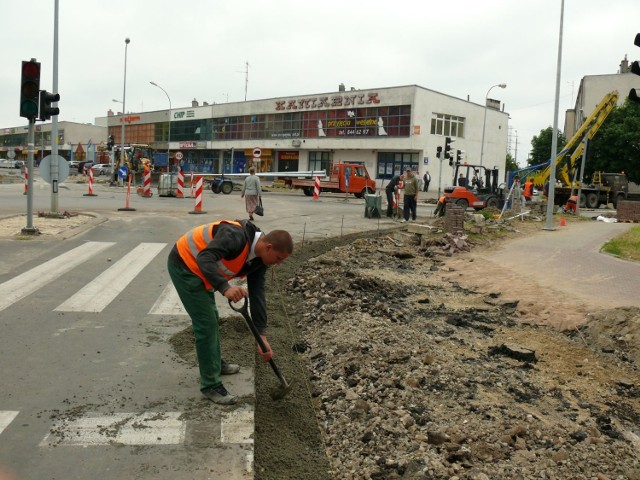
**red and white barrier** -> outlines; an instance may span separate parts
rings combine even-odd
[[[319,200],[320,190],[320,177],[316,175],[315,180],[313,196],[313,200]]]
[[[207,212],[202,211],[203,187],[203,176],[197,176],[196,179],[195,205],[194,210],[188,213],[195,214],[202,214]]]
[[[23,194],[26,195],[28,194],[28,178],[29,174],[28,173],[28,168],[26,164],[24,167],[24,182],[25,180],[24,186],[24,190]]]
[[[190,195],[192,197],[194,197],[194,189],[195,185],[194,180],[194,176],[193,172],[191,172],[190,177],[191,192]]]
[[[93,170],[89,169],[88,189],[88,194],[84,194],[84,196],[96,196],[98,195],[93,192]]]
[[[179,171],[177,175],[177,192],[176,197],[179,198],[184,198],[184,175],[182,171]]]
[[[148,170],[144,172],[143,181],[143,189],[142,196],[145,197],[151,197],[153,194],[151,190],[151,174],[150,170]]]

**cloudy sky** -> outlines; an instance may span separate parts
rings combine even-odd
[[[482,104],[491,85],[507,83],[507,89],[493,88],[490,96],[501,100],[510,116],[510,150],[524,166],[532,137],[553,124],[561,0],[321,0],[226,0],[59,0],[59,66],[60,120],[91,124],[110,109],[122,110],[112,99],[123,99],[125,38],[131,38],[127,51],[126,108],[132,112],[166,109],[169,101],[162,91],[148,83],[152,80],[167,90],[174,108],[189,106],[192,100],[221,103],[259,99],[334,92],[342,82],[348,88],[367,89],[414,84]],[[640,60],[640,49],[632,44],[640,28],[640,5],[637,0],[565,0],[563,45],[558,127],[563,128],[565,110],[573,105],[582,76],[616,73],[624,56]],[[0,39],[2,43],[0,78],[0,128],[24,125],[19,109],[20,61],[35,58],[42,62],[41,89],[53,89],[53,46],[54,0],[0,0]]]

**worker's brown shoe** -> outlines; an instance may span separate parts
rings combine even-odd
[[[226,362],[224,359],[221,359],[221,374],[224,375],[232,375],[238,373],[240,369],[240,366],[236,364]]]
[[[226,405],[231,405],[237,403],[237,397],[230,394],[222,384],[216,387],[210,387],[206,389],[202,390],[202,394],[208,399],[213,402],[217,404]]]

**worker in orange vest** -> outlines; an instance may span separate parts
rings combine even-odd
[[[446,195],[443,194],[438,200],[436,206],[434,210],[434,216],[436,216],[441,217],[445,215],[446,211]]]
[[[578,199],[577,195],[574,195],[570,196],[564,208],[564,212],[575,214],[577,210]]]
[[[283,230],[274,230],[266,234],[250,221],[220,220],[193,228],[179,238],[170,253],[167,263],[167,268],[178,295],[191,319],[195,338],[195,346],[200,373],[200,385],[202,394],[214,403],[225,405],[236,403],[237,398],[229,393],[222,384],[221,375],[231,375],[239,372],[240,366],[222,360],[218,320],[219,316],[214,291],[218,292],[232,302],[238,302],[248,296],[250,300],[251,314],[267,351],[258,346],[258,352],[264,361],[268,362],[273,354],[266,337],[267,311],[265,296],[265,278],[268,267],[278,265],[293,252],[293,241],[289,233]],[[232,278],[247,278],[247,288],[229,283]]]
[[[523,195],[524,197],[526,202],[530,202],[532,201],[534,185],[532,181],[528,179],[525,184],[524,187]]]

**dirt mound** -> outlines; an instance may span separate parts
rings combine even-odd
[[[458,283],[454,262],[476,263],[466,259],[436,257],[404,236],[386,232],[378,236],[366,235],[306,244],[269,276],[270,341],[286,377],[295,383],[289,397],[277,403],[268,396],[275,381],[271,370],[259,364],[256,370],[256,479],[321,479],[454,478],[465,479],[514,478],[599,478],[640,479],[640,378],[637,361],[638,336],[637,312],[619,310],[594,313],[587,324],[577,316],[569,334],[541,325],[527,324],[526,312],[536,307],[536,296],[527,297],[525,313],[519,296],[492,286],[491,290]],[[484,270],[484,278],[477,272],[486,265],[465,265],[483,281],[497,273]]]

